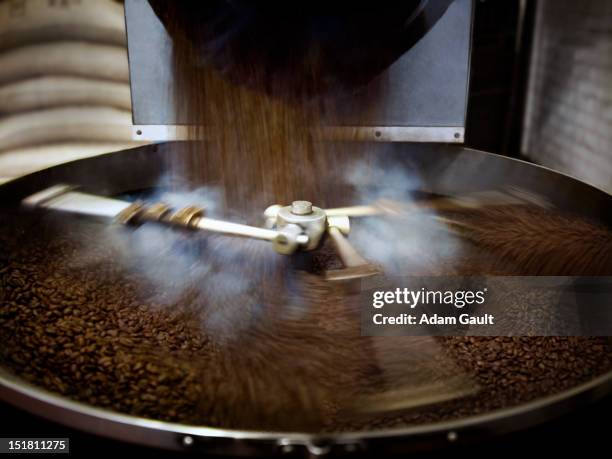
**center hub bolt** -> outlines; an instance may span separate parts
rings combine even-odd
[[[302,200],[293,201],[291,207],[291,213],[295,215],[308,215],[312,213],[313,206],[311,202]]]

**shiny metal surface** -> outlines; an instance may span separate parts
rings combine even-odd
[[[324,129],[322,133],[325,138],[331,140],[348,140],[394,142],[430,142],[463,143],[465,139],[465,128],[461,126],[442,126],[438,127],[420,126],[395,126],[376,125],[372,126],[353,126],[331,127]],[[190,125],[144,125],[140,124],[132,126],[132,141],[157,141],[190,140]]]
[[[294,227],[298,231],[308,237],[308,243],[301,248],[304,250],[312,250],[318,247],[320,240],[326,229],[326,216],[323,210],[318,207],[313,207],[312,204],[306,201],[296,201],[290,206],[280,207],[277,212],[275,225],[278,231],[283,231],[289,228]]]

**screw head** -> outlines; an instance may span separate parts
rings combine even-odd
[[[291,213],[292,213],[296,215],[307,215],[312,213],[312,203],[308,201],[298,200],[300,201],[293,201],[291,208]]]
[[[194,444],[194,440],[192,436],[187,435],[183,437],[182,442],[184,446],[189,447],[193,445]]]

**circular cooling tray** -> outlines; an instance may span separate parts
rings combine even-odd
[[[612,371],[566,391],[513,407],[456,420],[394,429],[321,435],[295,432],[264,432],[231,430],[156,421],[118,413],[75,402],[24,382],[7,371],[0,369],[0,398],[23,409],[59,423],[100,435],[154,447],[239,455],[260,455],[283,454],[291,451],[314,455],[371,451],[395,453],[442,446],[452,443],[474,442],[485,437],[528,427],[555,417],[586,403],[597,400],[612,392]],[[545,198],[558,208],[591,218],[612,226],[612,196],[566,175],[521,161],[452,145],[414,144],[371,144],[370,153],[380,149],[385,158],[398,162],[417,170],[425,190],[446,195],[511,186],[515,186]],[[169,158],[188,153],[183,142],[144,146],[73,162],[43,170],[12,181],[0,186],[0,207],[15,208],[24,197],[58,183],[76,185],[85,191],[106,195],[115,195],[154,187],[166,168]]]

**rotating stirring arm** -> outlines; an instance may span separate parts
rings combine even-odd
[[[231,236],[244,237],[272,242],[275,250],[280,253],[292,253],[300,247],[309,244],[308,236],[290,231],[275,230],[209,218],[205,217],[205,209],[194,206],[190,206],[175,210],[163,203],[147,204],[140,202],[130,202],[76,191],[69,185],[56,185],[23,199],[23,204],[29,207],[38,207],[98,217],[105,217],[126,225],[138,225],[148,222],[157,222],[168,225],[204,231]]]
[[[442,223],[451,231],[463,235],[470,230],[468,224],[451,218],[428,213],[428,211],[452,211],[460,209],[471,209],[491,205],[534,204],[545,207],[545,202],[518,189],[480,191],[453,198],[443,197],[406,203],[385,199],[378,200],[372,204],[329,209],[323,209],[313,206],[309,201],[294,201],[290,206],[272,205],[264,211],[265,227],[257,227],[205,217],[205,209],[193,205],[174,210],[164,203],[129,202],[80,192],[67,185],[56,185],[34,194],[23,200],[23,204],[30,207],[40,207],[100,217],[106,217],[127,225],[138,225],[148,222],[152,222],[231,236],[243,237],[271,242],[275,251],[282,254],[291,254],[299,250],[306,251],[317,249],[326,235],[329,239],[345,268],[325,272],[327,280],[344,280],[372,276],[382,272],[380,267],[367,261],[347,239],[350,231],[350,218],[379,216],[398,217],[421,211]]]

